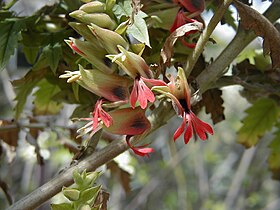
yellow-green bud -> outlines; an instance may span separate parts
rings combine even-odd
[[[69,14],[72,17],[84,23],[89,24],[93,23],[103,28],[107,28],[112,30],[115,29],[116,25],[115,21],[111,19],[112,18],[108,15],[104,13],[91,13],[89,14],[81,10],[77,10]]]
[[[93,24],[92,23],[89,27],[89,28],[91,31],[96,37],[100,42],[105,49],[106,49],[108,53],[113,54],[114,54],[118,53],[118,49],[117,46],[119,45],[126,49],[130,48],[128,43],[122,36],[115,32],[107,29],[102,28],[97,25]]]
[[[109,73],[109,74],[113,72],[113,69],[112,69],[105,64],[104,59],[106,52],[103,48],[92,45],[90,42],[86,41],[82,41],[77,39],[71,38],[69,39],[71,40],[65,40],[66,43],[76,52],[84,58],[89,62],[95,67],[104,72]]]
[[[78,9],[81,10],[87,13],[100,13],[105,12],[105,4],[99,1],[92,1],[94,2],[90,2],[83,5]]]

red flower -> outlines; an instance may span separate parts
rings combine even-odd
[[[188,23],[191,23],[196,21],[196,20],[188,18],[185,13],[184,10],[180,9],[177,14],[172,26],[171,25],[170,31],[171,33],[175,31],[178,28]],[[193,48],[197,45],[194,43],[190,43],[186,41],[182,38],[181,37],[181,42],[186,46],[190,48]],[[185,33],[185,37],[186,37],[191,34],[195,33],[197,31],[188,31],[190,32]]]
[[[92,114],[93,118],[92,119],[93,123],[92,126],[93,128],[91,129],[95,130],[98,126],[99,122],[102,121],[106,127],[110,127],[108,126],[112,125],[112,118],[108,113],[104,111],[102,107],[102,103],[105,101],[101,99],[96,102],[94,112]]]
[[[184,140],[185,144],[187,144],[192,136],[195,131],[198,135],[200,139],[205,140],[207,139],[207,137],[206,133],[213,135],[213,131],[212,127],[208,124],[202,121],[190,110],[189,113],[184,112],[183,115],[183,121],[181,125],[175,132],[173,138],[174,138],[174,142],[185,130],[184,136]],[[188,125],[185,123],[188,122]]]
[[[188,143],[193,134],[193,131],[197,133],[200,139],[205,140],[207,139],[207,133],[213,135],[214,131],[210,125],[200,120],[191,110],[191,105],[190,100],[191,98],[190,93],[190,89],[187,82],[183,69],[179,67],[178,72],[177,79],[171,78],[171,79],[167,86],[160,86],[154,87],[151,89],[164,94],[172,99],[174,108],[178,115],[182,117],[183,121],[180,127],[175,131],[174,136],[174,142],[184,131],[184,140],[186,144]]]
[[[144,109],[147,107],[148,100],[149,101],[153,103],[155,101],[155,97],[153,92],[150,89],[145,83],[145,82],[150,84],[153,86],[159,86],[166,85],[166,83],[160,80],[152,79],[148,79],[141,76],[137,76],[134,81],[134,85],[130,96],[130,101],[132,108],[135,108],[135,105],[138,100],[139,102],[140,106],[143,110]]]
[[[130,97],[131,108],[135,108],[136,101],[139,101],[140,106],[143,110],[144,109],[147,107],[148,100],[149,101],[153,103],[155,101],[155,97],[153,93],[146,85],[140,76],[135,78],[133,88]]]
[[[135,146],[135,148],[132,144],[131,146],[130,140],[131,136],[127,136],[126,139],[128,146],[132,149],[135,154],[143,157],[144,156],[145,156],[149,157],[149,154],[155,151],[154,150],[153,148],[145,147],[149,145],[150,144],[147,144],[139,146]]]

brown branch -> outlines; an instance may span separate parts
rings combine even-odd
[[[243,29],[239,28],[239,29],[235,37],[213,63],[212,63],[197,77],[197,81],[199,85],[200,89],[202,93],[206,90],[210,88],[215,82],[223,73],[223,72],[247,45],[257,37],[253,31],[247,31]],[[269,21],[273,23],[280,18],[280,0],[275,0],[267,10],[264,15]]]

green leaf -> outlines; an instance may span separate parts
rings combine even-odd
[[[23,22],[18,20],[7,20],[0,23],[0,49],[0,70],[2,70],[5,66],[9,60],[9,59],[14,53],[14,49],[17,47],[18,35],[22,28],[23,24]]]
[[[42,69],[41,71],[30,71],[21,79],[13,81],[12,83],[15,88],[17,95],[15,99],[17,102],[16,106],[15,107],[15,117],[18,119],[24,108],[27,98],[33,89],[37,84],[39,81],[43,79],[46,73],[46,69]]]
[[[144,43],[148,46],[151,47],[150,44],[149,36],[147,26],[145,21],[144,18],[148,17],[146,16],[148,15],[141,11],[139,11],[137,15],[134,16],[134,23],[127,28],[127,34],[130,34],[136,39],[142,43]],[[113,11],[116,16],[119,20],[123,17],[121,16],[131,17],[133,8],[132,10],[131,1],[129,0],[123,0],[125,1],[120,1],[114,6]]]
[[[260,136],[264,135],[265,132],[271,130],[271,129],[277,121],[280,113],[279,108],[277,105],[277,103],[273,100],[269,98],[262,98],[253,104],[253,106],[246,110],[247,114],[248,114],[246,118],[245,118],[243,122],[243,126],[241,128],[238,133],[238,142],[242,144],[246,147],[250,147],[257,144],[259,140]]]
[[[71,205],[70,203],[62,203],[60,204],[51,204],[51,209],[54,210],[74,210]]]
[[[61,45],[58,43],[54,44],[56,45],[49,45],[44,48],[44,52],[45,54],[49,65],[54,74],[55,74],[59,63],[59,61],[62,56],[62,52]]]
[[[271,150],[268,159],[269,168],[272,172],[272,178],[279,180],[280,180],[280,129],[277,129],[279,130],[275,133],[275,137],[274,139],[269,146]]]
[[[60,90],[60,89],[56,84],[52,84],[50,83],[46,80],[42,80],[38,86],[39,86],[39,90],[36,91],[34,95],[36,97],[34,101],[35,110],[35,114],[40,115],[57,114],[61,109],[62,108],[62,104],[57,102],[53,100],[53,96],[57,94]]]
[[[44,47],[42,52],[38,60],[34,66],[33,65],[33,70],[38,70],[49,66],[55,75],[59,62],[59,61],[62,56],[62,52],[61,45],[58,43],[54,44],[56,45],[48,45],[45,47]]]

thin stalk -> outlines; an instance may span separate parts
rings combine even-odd
[[[203,31],[198,40],[195,48],[192,53],[188,58],[185,68],[184,67],[187,78],[190,74],[203,50],[211,35],[217,25],[223,17],[224,14],[229,6],[232,2],[234,0],[224,0],[226,1],[221,1],[222,3],[211,19],[208,25],[207,26]]]

